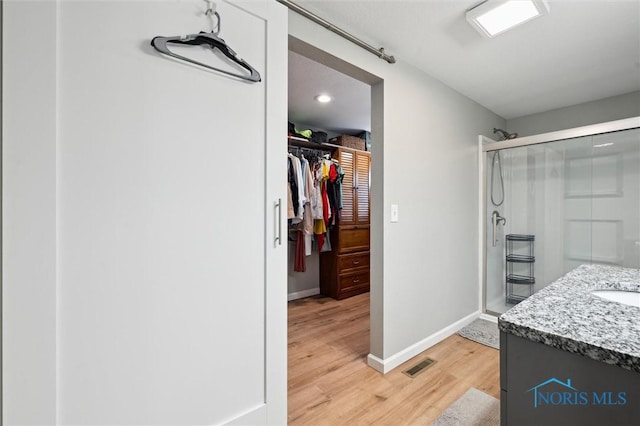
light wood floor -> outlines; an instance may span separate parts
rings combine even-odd
[[[288,420],[290,424],[334,425],[377,424],[384,425],[429,424],[468,389],[474,387],[499,399],[499,351],[454,335],[448,338],[385,375],[381,374],[366,365],[366,358],[369,352],[369,294],[365,294],[339,301],[319,296],[289,302],[288,355]],[[428,356],[437,362],[412,379],[401,372]]]

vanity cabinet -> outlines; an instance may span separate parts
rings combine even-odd
[[[581,266],[537,292],[535,296],[522,301],[499,317],[500,345],[501,425],[560,425],[564,426],[607,425],[637,425],[640,418],[640,334],[638,330],[638,308],[598,297],[595,291],[640,292],[640,271],[635,268],[624,268],[595,264]]]
[[[588,358],[582,355],[555,348],[504,332],[500,333],[501,426],[544,425],[578,426],[625,425],[637,424],[640,417],[640,372]]]
[[[320,253],[320,290],[321,294],[337,299],[342,299],[370,291],[370,256],[369,252],[370,242],[370,153],[348,148],[340,148],[332,155],[339,161],[344,173],[344,178],[342,184],[342,207],[341,214],[336,226],[330,230],[330,235],[332,251]]]

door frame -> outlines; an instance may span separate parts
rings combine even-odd
[[[371,150],[369,198],[370,204],[370,318],[370,348],[368,358],[368,365],[380,372],[385,370],[381,357],[383,352],[383,246],[384,240],[383,235],[384,203],[383,195],[384,145],[384,82],[383,78],[348,62],[343,58],[333,55],[309,42],[304,41],[290,34],[289,39],[289,50],[308,58],[371,86]]]

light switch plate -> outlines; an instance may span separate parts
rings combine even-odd
[[[392,204],[391,207],[391,222],[396,223],[394,222],[398,222],[399,218],[398,204]]]

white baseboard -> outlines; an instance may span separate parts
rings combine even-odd
[[[290,301],[312,296],[320,294],[320,289],[318,288],[313,288],[315,289],[311,289],[297,292],[289,293],[288,296],[287,300]]]
[[[267,424],[267,406],[263,403],[256,407],[248,410],[232,419],[225,421],[221,424],[232,426],[230,425],[252,425]]]
[[[463,327],[471,323],[481,315],[480,311],[476,311],[424,339],[389,357],[383,360],[372,354],[369,354],[367,360],[369,366],[378,371],[385,374],[392,370],[396,367],[457,332]]]
[[[498,322],[498,317],[493,315],[485,314],[487,313],[482,313],[481,315],[480,313],[480,318],[491,322],[496,323]]]

